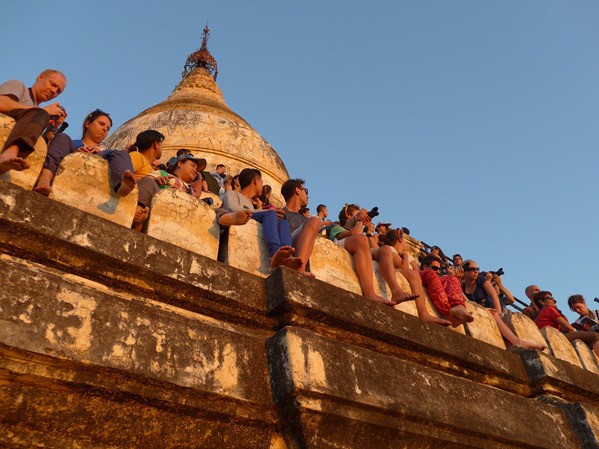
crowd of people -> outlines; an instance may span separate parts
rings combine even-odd
[[[109,113],[96,109],[88,114],[83,121],[81,139],[75,139],[63,132],[66,111],[57,101],[41,109],[40,104],[53,100],[66,88],[67,78],[59,71],[49,69],[42,72],[29,89],[22,81],[12,80],[0,85],[0,112],[13,118],[16,122],[0,154],[0,175],[13,170],[22,171],[30,167],[27,160],[40,136],[46,139],[48,152],[34,190],[47,197],[52,191],[52,181],[64,157],[75,152],[90,153],[107,160],[110,170],[112,186],[116,195],[126,197],[138,186],[138,202],[131,228],[143,232],[151,215],[152,199],[162,189],[175,189],[199,198],[207,191],[222,198],[222,206],[216,209],[216,218],[223,231],[231,226],[242,226],[252,219],[261,224],[272,268],[285,266],[311,277],[309,261],[317,237],[321,234],[353,255],[356,272],[364,297],[390,307],[406,301],[414,301],[419,318],[443,326],[456,326],[474,321],[473,315],[466,307],[467,301],[478,303],[489,311],[504,338],[512,345],[534,349],[544,349],[543,344],[521,339],[501,319],[515,299],[503,283],[500,272],[481,272],[475,261],[456,254],[450,260],[438,246],[424,248],[418,260],[411,255],[406,244],[407,228],[395,228],[389,223],[372,224],[375,214],[355,204],[346,204],[339,212],[336,222],[329,220],[327,205],[318,204],[315,215],[310,215],[308,190],[303,179],[289,179],[282,185],[281,192],[286,206],[278,208],[272,202],[272,187],[263,184],[261,171],[249,166],[234,176],[227,175],[225,164],[217,164],[212,172],[206,171],[207,159],[194,156],[190,150],[182,148],[165,164],[161,163],[164,134],[150,129],[139,133],[131,147],[121,150],[104,148],[102,144],[113,125]],[[541,328],[550,326],[562,331],[568,340],[582,339],[599,357],[599,310],[590,311],[582,295],[573,295],[568,300],[569,307],[581,317],[571,325],[558,308],[551,293],[531,284],[525,292],[532,303],[522,311]],[[386,299],[375,292],[373,261],[378,262],[380,273],[389,287],[390,294]],[[397,281],[396,270],[405,276],[411,291],[404,290]],[[431,313],[426,308],[426,291],[437,313]]]

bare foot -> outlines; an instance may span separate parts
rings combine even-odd
[[[402,291],[399,292],[392,295],[392,301],[396,304],[417,299],[419,296],[419,294],[415,294],[409,293]]]
[[[247,223],[250,219],[252,214],[250,210],[246,209],[235,212],[233,214],[232,212],[233,220],[233,225],[243,225]]]
[[[316,276],[312,273],[308,271],[301,271],[301,273],[307,277],[311,278],[316,279]]]
[[[132,225],[132,228],[140,230],[141,226],[145,222],[149,215],[149,207],[145,207],[137,206]]]
[[[427,314],[420,317],[422,320],[431,323],[436,324],[447,327],[453,324],[449,321],[444,319],[438,318],[435,316],[428,314]]]
[[[30,164],[24,159],[20,157],[7,157],[3,158],[0,155],[0,174],[3,174],[11,170],[22,171],[29,168]]]
[[[117,196],[123,197],[127,196],[135,187],[136,183],[137,183],[133,175],[130,170],[126,170],[123,174],[119,188],[117,192]]]
[[[303,266],[302,258],[292,257],[292,256],[295,251],[295,248],[288,246],[283,246],[271,257],[270,267],[273,269],[278,267],[282,265],[288,266],[290,268],[297,270]]]
[[[527,349],[544,350],[546,347],[546,345],[539,343],[532,342],[524,339],[518,338],[514,344],[514,346],[521,347]]]
[[[475,321],[472,313],[467,311],[464,305],[458,305],[453,307],[452,307],[449,313],[449,319],[451,323],[452,327],[456,327],[460,325],[465,323]]]
[[[386,299],[378,295],[372,295],[370,296],[365,296],[369,299],[374,301],[385,305],[392,306],[396,305],[396,303],[394,301]]]
[[[51,194],[53,190],[51,186],[49,185],[39,185],[33,189],[33,191],[47,197]]]

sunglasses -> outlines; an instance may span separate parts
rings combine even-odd
[[[303,189],[308,197],[309,192],[308,194],[308,189],[303,187],[301,187],[301,189],[302,191]]]
[[[99,109],[96,109],[90,113],[87,117],[88,119],[92,117],[93,116],[100,116],[102,115],[110,118],[110,115],[107,113]]]
[[[436,266],[430,266],[429,268],[435,271],[439,271],[440,269],[440,267]]]
[[[474,271],[478,272],[480,269],[477,267],[467,267],[469,268],[466,268],[463,270],[467,272]]]

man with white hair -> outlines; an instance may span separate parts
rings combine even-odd
[[[43,108],[39,108],[39,104],[52,100],[62,93],[66,86],[66,77],[59,71],[52,69],[45,69],[37,78],[32,87],[27,88],[23,82],[16,80],[10,80],[0,86],[0,112],[9,116],[17,121],[9,135],[0,155],[0,175],[12,170],[22,171],[30,167],[25,158],[34,151],[35,144],[47,126],[50,117],[65,118],[66,114],[57,101]]]

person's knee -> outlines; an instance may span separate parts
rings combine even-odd
[[[304,228],[307,228],[313,231],[314,231],[318,232],[322,226],[322,221],[317,217],[310,217],[307,222],[304,223]]]
[[[393,254],[393,252],[390,246],[386,246],[379,247],[376,252],[376,256],[379,260],[388,258],[392,258]]]

